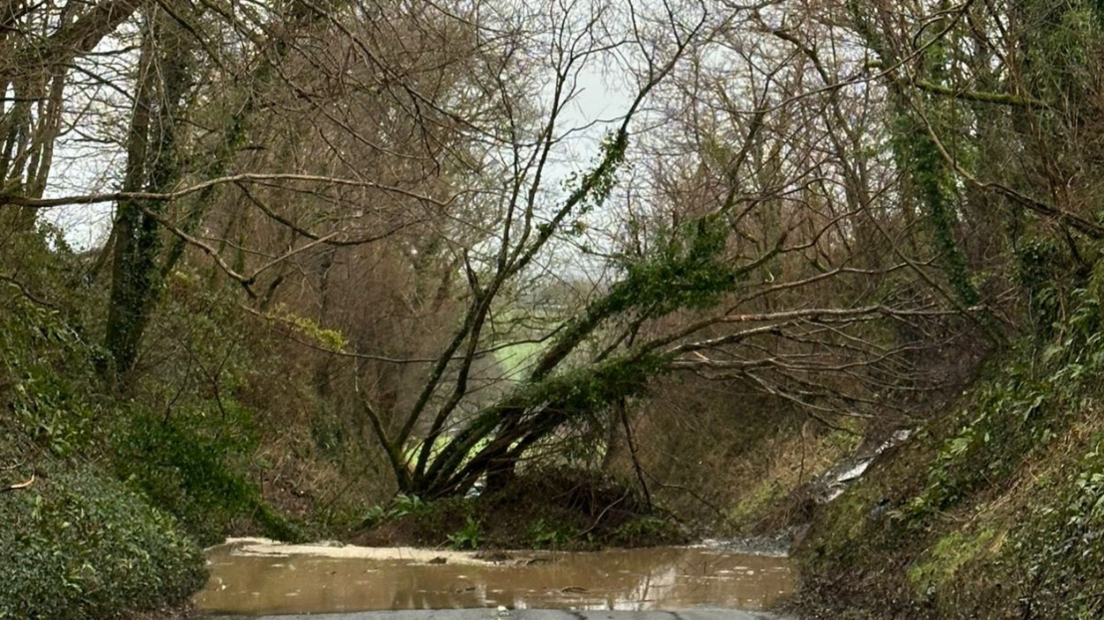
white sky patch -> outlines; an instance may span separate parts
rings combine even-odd
[[[132,44],[139,31],[137,23],[122,24],[116,33],[103,39],[96,47],[93,54],[78,58],[68,77],[62,134],[58,137],[44,197],[49,198],[119,191],[126,158],[122,143],[132,102],[133,84],[133,67],[138,63],[138,52]],[[74,250],[83,251],[102,245],[110,233],[114,205],[109,202],[85,205],[69,205],[45,210],[41,215],[43,220],[59,227],[64,231],[66,240]]]
[[[125,162],[125,155],[120,151],[112,153],[99,146],[93,148],[66,140],[60,140],[57,148],[61,156],[56,158],[51,170],[49,183],[44,194],[46,198],[113,191],[108,178],[112,171],[121,169]],[[110,232],[114,207],[110,202],[86,205],[70,205],[46,210],[43,214],[43,219],[63,230],[67,241],[76,251],[83,251],[103,245]]]

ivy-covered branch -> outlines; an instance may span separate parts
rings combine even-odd
[[[1018,95],[1003,93],[963,90],[953,88],[926,80],[920,79],[907,80],[903,78],[899,82],[906,86],[911,86],[935,94],[968,101],[998,105],[1037,108],[1052,108],[1051,104],[1039,99],[1026,95]]]

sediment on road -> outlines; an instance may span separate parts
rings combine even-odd
[[[265,616],[253,620],[789,620],[783,616],[765,612],[749,612],[726,609],[700,609],[673,611],[572,610],[498,610],[469,609],[465,610],[440,610],[430,611],[416,610],[326,614]],[[207,620],[235,620],[235,617],[212,617]]]

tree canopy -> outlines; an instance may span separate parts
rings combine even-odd
[[[895,420],[911,415],[922,394],[943,386],[966,348],[1001,348],[1017,331],[1062,312],[1059,302],[1018,293],[1052,285],[1056,274],[1091,271],[1103,229],[1098,213],[1100,11],[1094,3],[792,1],[512,2],[127,0],[7,0],[0,4],[0,278],[32,304],[60,308],[59,291],[81,289],[88,303],[74,309],[104,392],[123,402],[158,383],[184,385],[206,375],[215,398],[247,388],[219,378],[226,363],[178,347],[190,290],[218,298],[222,314],[209,314],[214,345],[246,324],[268,335],[233,345],[278,353],[314,390],[310,407],[347,412],[371,428],[363,442],[384,457],[399,491],[431,498],[462,494],[482,478],[499,485],[527,461],[560,458],[581,439],[597,459],[651,402],[690,380],[736,386],[764,412],[793,410],[834,428],[850,420]],[[33,252],[72,256],[62,280],[43,279]],[[254,368],[254,385],[279,384],[281,371]],[[73,248],[73,230],[100,230],[96,243]]]

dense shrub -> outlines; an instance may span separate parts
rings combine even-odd
[[[196,545],[180,531],[174,522],[119,483],[88,466],[70,468],[53,467],[27,489],[0,494],[0,618],[67,620],[113,618],[134,610],[181,602],[206,581],[202,555]]]

